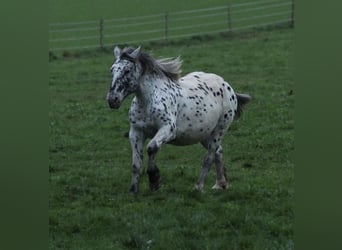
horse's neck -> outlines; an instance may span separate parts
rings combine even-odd
[[[147,103],[151,102],[155,98],[159,91],[160,90],[166,87],[165,82],[167,81],[165,78],[153,76],[153,75],[142,76],[139,84],[139,88],[136,94],[137,98],[142,102]]]

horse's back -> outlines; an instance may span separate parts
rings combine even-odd
[[[205,83],[209,86],[214,86],[218,83],[220,82],[224,82],[224,79],[221,77],[213,73],[208,73],[200,71],[196,72],[192,72],[180,78],[180,84],[184,86],[192,86],[197,83]]]
[[[228,109],[233,108],[235,111],[237,107],[237,98],[235,93],[232,87],[220,76],[212,73],[198,72],[193,72],[186,75],[180,79],[180,85],[184,88],[188,90],[192,94],[197,92],[203,94],[208,103],[214,102],[217,107],[220,103],[223,109]]]

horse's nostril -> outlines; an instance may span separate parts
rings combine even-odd
[[[114,97],[112,98],[108,98],[108,103],[110,108],[114,108],[115,109],[119,107],[120,105],[120,101],[118,97]]]

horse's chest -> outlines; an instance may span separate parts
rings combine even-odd
[[[167,123],[170,119],[168,114],[162,109],[158,107],[134,108],[134,107],[130,109],[129,117],[131,125],[143,131],[149,137],[151,137],[157,132],[161,125]]]
[[[154,120],[152,116],[142,110],[131,110],[129,114],[130,123],[133,125],[142,129],[146,129],[150,128],[154,126]]]

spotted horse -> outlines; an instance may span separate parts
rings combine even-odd
[[[222,149],[222,140],[227,130],[235,118],[241,114],[243,106],[252,98],[247,94],[237,94],[229,84],[221,77],[215,74],[200,72],[193,72],[181,77],[181,66],[182,62],[179,57],[175,58],[156,59],[137,48],[130,47],[122,49],[114,47],[115,62],[110,68],[112,75],[112,81],[107,97],[109,108],[118,109],[125,98],[131,94],[135,94],[130,107],[129,114],[130,126],[129,137],[132,150],[132,176],[130,192],[138,193],[143,157],[143,146],[146,138],[152,138],[147,145],[148,163],[147,171],[149,178],[150,189],[154,191],[160,189],[160,172],[155,163],[155,156],[163,144],[186,145],[201,143],[207,151],[203,161],[201,174],[195,186],[199,190],[203,190],[205,179],[213,163],[215,163],[217,173],[216,182],[212,189],[227,189],[228,183],[223,166]]]

